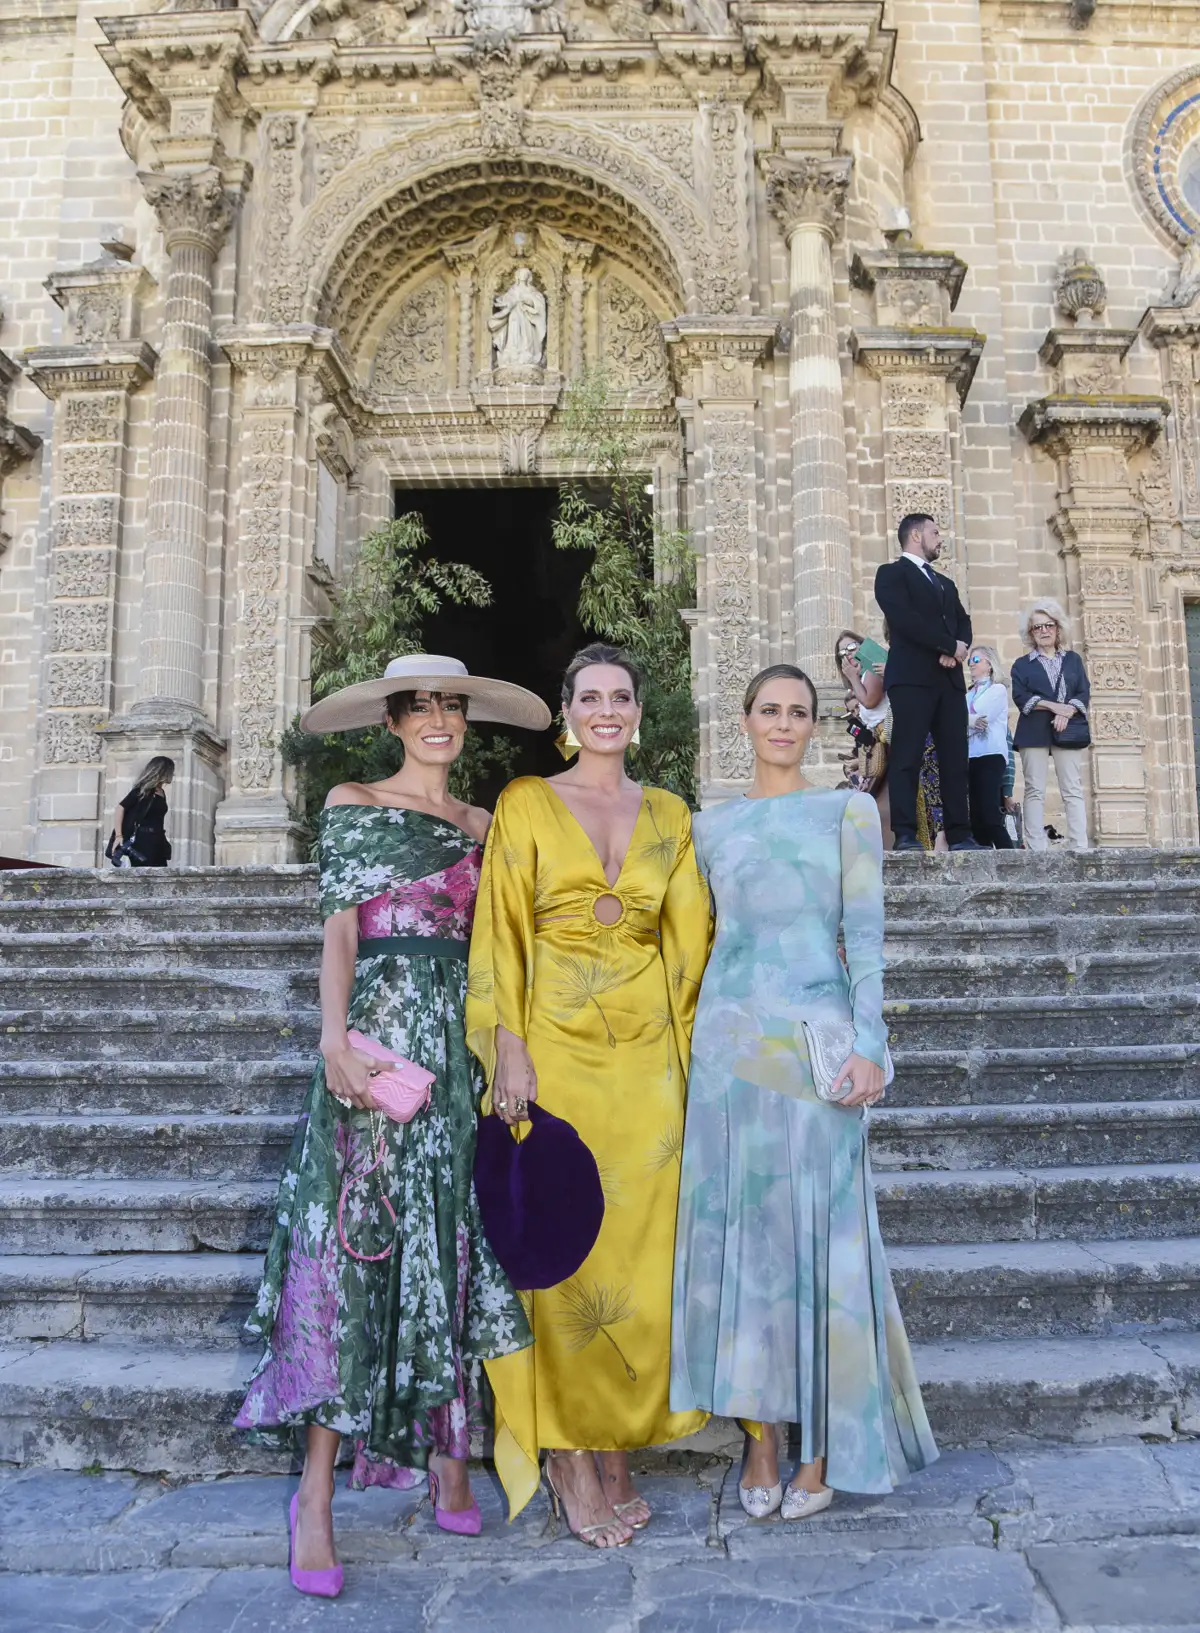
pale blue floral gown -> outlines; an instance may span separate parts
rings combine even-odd
[[[764,800],[732,799],[694,819],[695,847],[713,895],[717,935],[702,984],[694,1030],[683,1155],[673,1300],[671,1408],[800,1426],[803,1462],[826,1457],[826,1482],[838,1490],[884,1493],[937,1457],[880,1238],[867,1149],[867,1115],[819,1100],[813,1087],[800,1020],[824,1010],[845,1016],[848,997],[860,1055],[884,1061],[882,847],[876,802],[863,793],[809,789]]]

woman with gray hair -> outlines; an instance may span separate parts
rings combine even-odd
[[[992,647],[976,642],[967,655],[968,755],[970,818],[973,837],[982,846],[999,849],[1014,848],[1004,820],[1003,787],[1008,761],[1007,725],[1009,700],[999,656]]]
[[[1024,811],[1025,846],[1032,850],[1048,849],[1044,823],[1044,805],[1049,765],[1052,757],[1066,814],[1069,845],[1077,851],[1089,848],[1086,806],[1083,791],[1080,751],[1090,746],[1088,718],[1090,686],[1081,656],[1069,648],[1069,624],[1062,606],[1054,599],[1042,598],[1025,613],[1018,628],[1030,651],[1014,663],[1011,673],[1013,700],[1021,714],[1014,741],[1021,758],[1025,784]]]

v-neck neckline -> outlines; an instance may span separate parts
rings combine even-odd
[[[596,863],[599,872],[610,892],[615,891],[621,880],[633,849],[634,840],[648,802],[645,787],[639,787],[640,802],[616,878],[610,882],[602,860],[593,840],[580,820],[565,801],[552,788],[548,779],[542,778],[542,785],[557,805],[563,810],[582,836]]]

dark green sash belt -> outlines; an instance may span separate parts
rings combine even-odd
[[[392,936],[388,937],[360,939],[357,954],[358,959],[388,955],[421,956],[456,959],[465,962],[468,958],[469,944],[465,940],[412,936]]]

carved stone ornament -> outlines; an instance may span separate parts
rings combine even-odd
[[[1175,274],[1166,296],[1166,304],[1177,307],[1189,307],[1200,293],[1200,241],[1192,239],[1185,247]]]
[[[1055,288],[1055,298],[1058,311],[1074,324],[1082,319],[1098,321],[1107,306],[1107,287],[1101,275],[1082,247],[1063,253],[1060,259]]]
[[[101,740],[96,731],[104,716],[96,713],[61,713],[50,711],[44,718],[41,726],[42,758],[46,764],[91,764],[99,762],[101,755]]]
[[[372,386],[380,392],[429,391],[445,389],[447,345],[446,323],[447,311],[447,291],[443,279],[435,278],[415,291],[402,305],[386,331],[377,351],[372,372]]]
[[[226,188],[219,172],[212,168],[189,174],[140,173],[139,178],[146,196],[159,218],[168,252],[183,244],[194,244],[214,254],[219,250],[232,224],[238,201]]]
[[[553,0],[452,0],[453,11],[458,23],[453,32],[470,35],[477,46],[489,49],[501,49],[523,34],[552,31],[554,25]]]
[[[786,158],[775,153],[761,158],[768,206],[781,224],[787,237],[803,226],[818,227],[832,237],[841,229],[854,161],[852,156]]]
[[[616,382],[632,388],[665,388],[667,381],[666,357],[659,324],[641,297],[624,282],[611,278],[605,280],[601,304],[602,347],[605,365]]]
[[[511,285],[495,297],[488,323],[497,378],[508,375],[512,380],[530,370],[534,384],[538,380],[544,367],[547,332],[547,299],[536,286],[530,268],[520,267]]]

